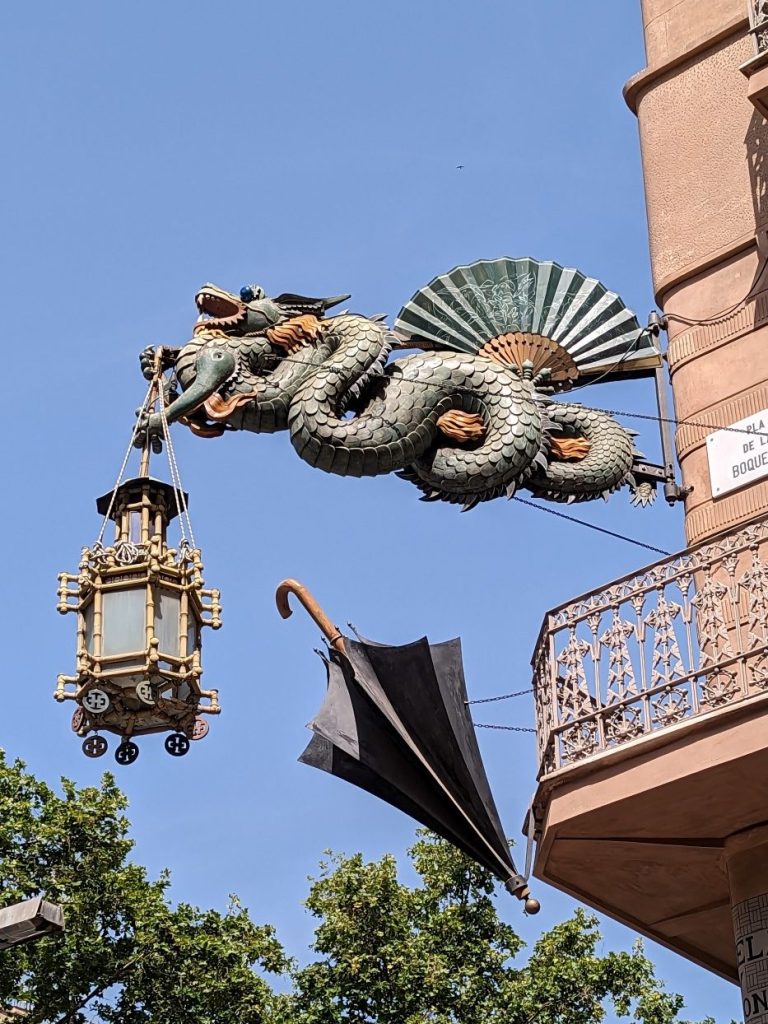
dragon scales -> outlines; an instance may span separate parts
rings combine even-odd
[[[287,430],[298,456],[319,469],[343,476],[373,476],[394,472],[418,486],[424,499],[460,503],[465,509],[523,487],[536,496],[562,502],[592,500],[629,485],[636,503],[645,503],[654,496],[650,482],[636,482],[632,469],[640,454],[634,449],[633,435],[604,413],[553,399],[547,368],[535,372],[530,361],[515,367],[490,350],[487,355],[436,348],[387,361],[397,341],[381,320],[347,313],[326,317],[326,312],[349,296],[317,300],[287,293],[271,299],[256,285],[243,288],[239,296],[207,284],[195,296],[200,315],[191,340],[182,349],[162,349],[162,368],[173,369],[181,394],[173,390],[165,415],[168,422],[182,421],[199,436],[216,437],[231,429],[270,432]],[[137,446],[162,435],[163,425],[159,413],[144,414],[136,439]],[[142,370],[149,377],[155,364],[155,349],[142,352]]]

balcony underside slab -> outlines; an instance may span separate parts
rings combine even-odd
[[[725,838],[768,820],[768,699],[742,706],[738,714],[722,712],[690,724],[665,744],[636,742],[625,747],[620,758],[587,760],[541,782],[537,796],[537,816],[542,825],[534,875],[733,982],[738,980],[724,848]]]

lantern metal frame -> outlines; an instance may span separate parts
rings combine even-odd
[[[196,721],[199,714],[219,714],[218,691],[201,689],[200,633],[203,627],[221,627],[220,590],[205,587],[200,549],[184,545],[171,549],[166,542],[166,527],[175,514],[172,504],[173,487],[148,477],[131,480],[96,502],[101,512],[111,505],[116,528],[114,544],[84,547],[78,573],[60,573],[58,611],[77,614],[77,652],[76,675],[59,675],[55,698],[59,701],[74,700],[78,705],[72,728],[83,738],[93,731],[105,730],[127,738],[148,733],[178,730],[193,738],[202,731]],[[105,607],[111,594],[139,593],[143,590],[144,645],[139,649],[114,651],[105,648]],[[158,636],[158,613],[165,594],[178,601],[178,634],[175,650],[165,649]],[[107,696],[108,704],[98,711],[99,701],[87,701],[88,694],[96,689]],[[130,535],[135,516],[138,520],[138,534]]]

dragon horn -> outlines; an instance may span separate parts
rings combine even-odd
[[[348,293],[323,299],[322,303],[324,310],[334,307],[345,301],[351,297],[351,293]]]
[[[320,313],[350,298],[349,294],[340,295],[326,298],[311,297],[290,293],[283,293],[275,297],[274,301],[279,305],[294,310],[301,310],[305,312],[315,312]]]

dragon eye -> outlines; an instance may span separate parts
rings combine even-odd
[[[246,286],[240,289],[240,297],[243,302],[249,302],[253,300],[254,296],[253,290],[250,286]]]

